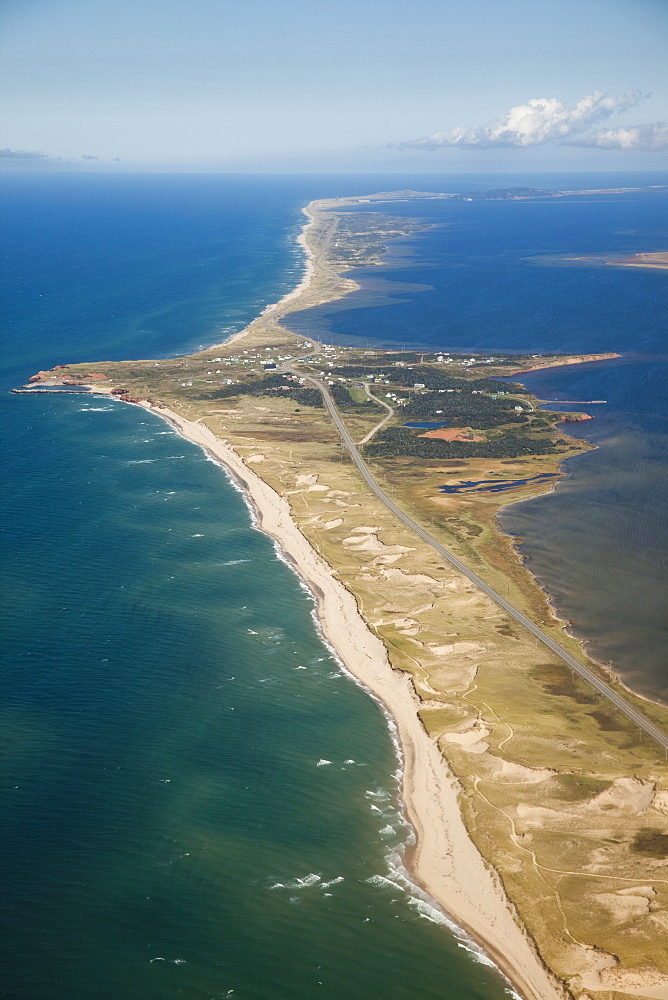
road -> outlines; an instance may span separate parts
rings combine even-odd
[[[370,390],[368,383],[363,383],[365,392],[369,398],[382,406],[388,411],[385,417],[359,441],[359,445],[365,445],[394,415],[395,409],[385,402],[374,395]]]
[[[582,664],[557,642],[490,586],[396,505],[378,484],[371,474],[342,421],[326,385],[319,380],[290,369],[303,377],[320,391],[326,406],[352,459],[371,490],[396,517],[419,536],[444,559],[454,566],[508,614],[526,629],[637,726],[643,732],[662,747],[668,761],[668,736],[587,667]]]

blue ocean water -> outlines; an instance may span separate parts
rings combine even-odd
[[[329,178],[90,177],[10,175],[3,182],[5,350],[0,397],[3,420],[3,686],[0,838],[7,861],[3,883],[4,996],[29,1000],[117,1000],[354,998],[498,1000],[507,993],[503,980],[452,936],[442,915],[404,881],[397,854],[408,835],[397,797],[397,758],[387,721],[373,700],[347,677],[321,641],[312,620],[312,601],[263,535],[253,529],[245,504],[220,469],[152,414],[86,394],[11,395],[8,390],[37,370],[65,360],[160,356],[191,349],[235,331],[293,285],[302,265],[292,240],[301,223],[298,207],[335,186]],[[336,179],[336,192],[384,187],[388,178]]]
[[[289,317],[291,329],[314,328],[325,338],[343,343],[379,342],[396,347],[419,345],[431,350],[535,352],[655,352],[665,346],[666,272],[595,265],[563,258],[605,253],[615,257],[665,248],[668,237],[668,198],[665,192],[647,192],[519,201],[399,201],[356,209],[424,220],[433,224],[432,230],[395,242],[383,266],[349,272],[363,287],[345,298]]]
[[[558,612],[586,642],[589,653],[613,669],[637,691],[668,703],[666,556],[668,552],[668,511],[666,490],[668,395],[668,276],[665,271],[610,266],[604,261],[668,247],[668,196],[661,190],[522,201],[401,201],[358,209],[426,219],[434,228],[393,244],[384,266],[350,272],[362,287],[342,300],[290,316],[292,330],[316,332],[322,339],[341,343],[463,351],[546,353],[620,352],[621,360],[532,373],[524,381],[537,395],[559,400],[607,400],[603,405],[554,404],[554,409],[583,410],[595,418],[581,426],[568,424],[568,432],[596,443],[597,450],[569,461],[554,491],[529,503],[506,508],[499,517],[502,528],[519,539],[526,563],[551,596]],[[666,183],[667,176],[612,178],[605,177],[525,178],[531,186],[564,190]],[[510,186],[506,181],[479,187]]]

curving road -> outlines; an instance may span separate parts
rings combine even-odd
[[[362,476],[372,491],[391,512],[410,529],[416,533],[441,556],[461,572],[508,614],[525,628],[637,726],[642,731],[662,747],[668,761],[668,736],[624,699],[609,685],[576,659],[557,642],[490,586],[396,505],[378,484],[371,474],[341,419],[327,387],[317,379],[297,372],[286,365],[295,374],[299,374],[320,391],[326,406],[350,455]]]
[[[385,402],[374,395],[370,390],[368,383],[363,383],[365,392],[368,397],[385,408],[387,412],[386,416],[359,441],[359,445],[364,445],[395,415],[395,409]]]

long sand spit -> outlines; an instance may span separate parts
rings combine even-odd
[[[193,422],[170,410],[163,408],[153,411],[168,421],[181,435],[202,448],[231,475],[253,506],[258,527],[276,541],[287,562],[293,567],[315,597],[318,616],[324,635],[351,674],[380,700],[395,721],[404,758],[402,791],[406,812],[416,834],[416,845],[406,860],[412,876],[453,919],[479,943],[526,1000],[563,1000],[568,994],[542,962],[531,939],[520,924],[495,872],[486,864],[468,834],[459,807],[459,786],[434,741],[428,736],[418,717],[418,700],[409,677],[391,667],[383,643],[368,628],[351,594],[292,521],[288,503],[246,465],[235,451],[201,422]]]

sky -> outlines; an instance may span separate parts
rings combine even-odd
[[[0,164],[6,169],[113,169],[278,172],[494,172],[570,170],[662,170],[668,166],[668,0],[335,0],[3,0],[0,10],[2,73]]]

